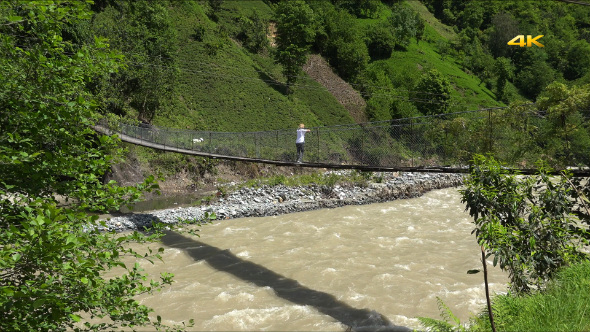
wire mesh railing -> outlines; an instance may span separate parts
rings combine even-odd
[[[537,159],[545,159],[555,166],[588,164],[587,152],[577,149],[576,140],[582,138],[590,141],[587,123],[584,119],[568,119],[577,125],[577,130],[571,130],[571,123],[557,123],[546,116],[537,112],[533,104],[509,108],[501,107],[465,112],[356,124],[309,128],[305,138],[304,162],[338,165],[358,165],[380,167],[411,167],[448,166],[459,167],[466,166],[476,153],[488,153],[514,167],[530,167]],[[289,162],[296,162],[296,129],[252,132],[219,132],[160,128],[149,125],[134,125],[117,122],[106,123],[101,124],[114,131],[146,142],[198,152],[227,156]]]

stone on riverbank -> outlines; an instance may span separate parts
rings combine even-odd
[[[378,176],[383,180],[379,183],[370,183],[366,186],[344,186],[336,185],[332,187],[316,185],[289,187],[283,185],[271,186],[263,186],[259,188],[244,188],[229,194],[224,198],[208,206],[178,208],[161,210],[145,213],[137,213],[105,219],[106,227],[100,227],[105,230],[114,230],[119,231],[141,229],[151,226],[154,221],[166,223],[175,223],[182,219],[200,220],[205,216],[205,212],[214,212],[219,220],[247,217],[255,217],[272,216],[290,213],[326,208],[334,208],[349,205],[361,205],[417,197],[431,190],[462,185],[463,174],[449,174],[403,173],[396,176],[390,173],[383,173]]]

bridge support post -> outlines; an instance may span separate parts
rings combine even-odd
[[[320,153],[320,132],[319,128],[316,129],[317,139],[317,158],[316,162],[321,162]]]
[[[365,148],[364,150],[365,142],[365,132],[364,128],[361,127],[361,161],[361,165],[364,165],[365,163]]]
[[[492,141],[493,129],[491,115],[492,109],[488,110],[488,121],[489,135],[488,140],[489,138],[488,147],[488,152],[491,153],[492,151]]]
[[[414,167],[414,150],[415,146],[414,142],[415,140],[413,126],[413,119],[410,118],[410,134],[411,144],[410,142],[411,149],[410,147],[411,155],[411,167]]]
[[[259,148],[258,141],[258,137],[259,133],[255,133],[254,135],[255,147],[255,154],[256,158],[260,158]]]

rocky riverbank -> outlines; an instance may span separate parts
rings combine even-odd
[[[289,187],[283,185],[269,186],[263,186],[259,188],[243,188],[227,195],[206,206],[184,207],[154,211],[146,213],[135,213],[105,219],[106,225],[103,229],[122,231],[127,230],[141,229],[151,226],[152,222],[157,221],[167,223],[175,223],[180,219],[198,220],[203,218],[206,212],[214,212],[219,220],[247,217],[257,217],[270,216],[326,208],[332,208],[350,205],[368,204],[417,197],[430,190],[456,186],[462,184],[463,174],[409,173],[396,174],[388,173],[375,173],[380,182],[368,181],[365,186],[341,185],[328,186],[313,185]],[[337,171],[338,174],[345,174],[347,171]]]

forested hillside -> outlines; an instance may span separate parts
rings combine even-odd
[[[73,27],[74,35],[100,35],[108,38],[112,47],[121,51],[127,62],[127,68],[107,77],[97,86],[105,96],[105,111],[141,121],[165,126],[222,131],[250,131],[289,128],[302,121],[311,126],[350,123],[354,121],[348,111],[322,86],[301,71],[309,54],[320,54],[338,75],[349,83],[366,101],[366,120],[380,120],[502,105],[518,99],[534,100],[546,85],[555,80],[571,84],[587,82],[590,65],[589,8],[551,0],[537,1],[494,1],[481,4],[476,1],[317,1],[313,0],[284,2],[271,0],[225,1],[221,0],[137,2],[101,0],[92,5],[95,15],[88,27]],[[544,48],[509,46],[506,42],[520,34],[543,35]]]
[[[590,6],[579,4],[566,3],[558,1],[490,1],[484,2],[470,1],[447,1],[425,0],[425,4],[442,22],[453,26],[458,35],[456,39],[451,41],[454,49],[458,52],[473,57],[478,54],[479,63],[467,62],[469,68],[485,80],[491,79],[485,73],[495,73],[497,80],[506,75],[506,80],[513,83],[522,95],[534,100],[548,83],[558,81],[570,84],[590,83]],[[544,36],[539,40],[544,47],[522,47],[506,45],[508,41],[518,35]]]
[[[116,115],[128,120],[175,128],[237,132],[293,128],[302,121],[309,127],[391,119],[453,112],[505,105],[518,100],[534,101],[544,88],[555,80],[572,86],[590,82],[590,7],[570,4],[552,0],[528,1],[449,1],[344,0],[338,1],[306,0],[289,1],[267,0],[232,1],[223,0],[135,2],[112,0],[98,0],[91,6],[94,14],[90,22],[69,27],[67,37],[79,42],[91,40],[95,36],[107,37],[112,49],[121,51],[126,67],[95,80],[91,87],[102,99],[102,113]],[[314,80],[316,67],[326,72],[326,66],[314,66],[309,60],[312,54],[349,85],[335,94],[329,80]],[[546,47],[523,47],[506,45],[514,36],[521,35],[545,35],[539,40]],[[365,100],[356,106],[346,105],[344,99],[352,96]],[[138,154],[152,161],[155,153],[138,149]],[[158,156],[162,158],[181,159],[185,157]]]

